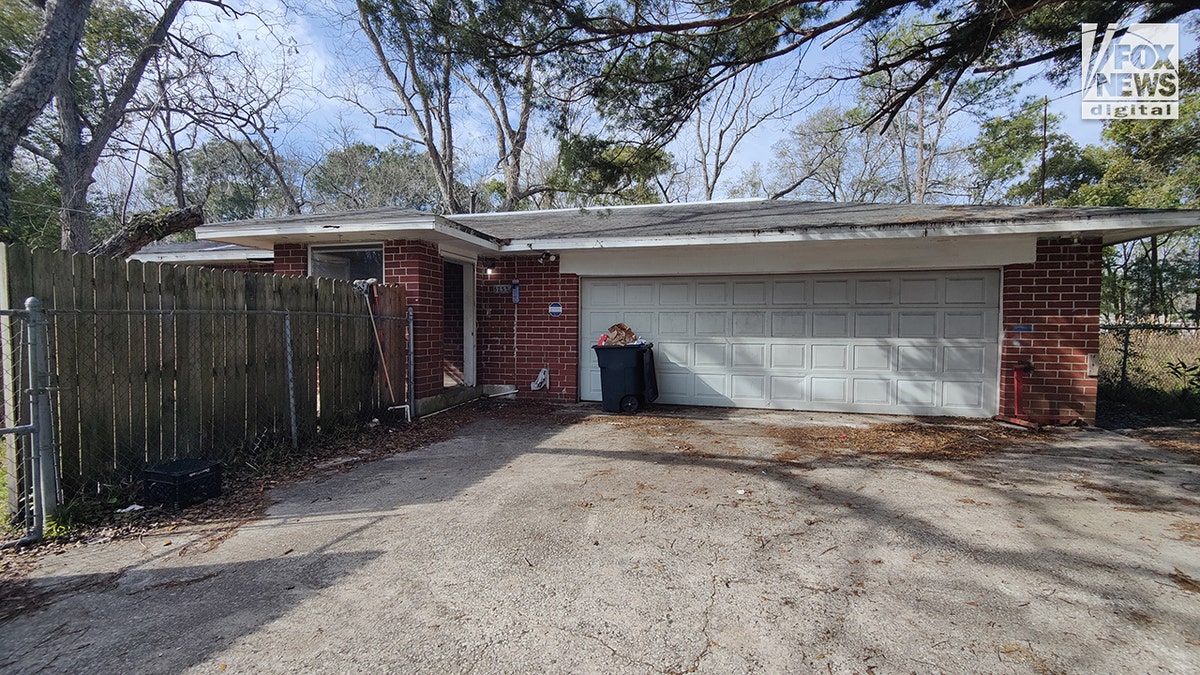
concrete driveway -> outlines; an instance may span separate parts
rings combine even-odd
[[[47,603],[0,626],[0,670],[11,672],[778,672],[1165,672],[1186,673],[1200,670],[1200,467],[1196,455],[1168,453],[1106,431],[1069,430],[1037,435],[984,423],[921,425],[891,418],[661,408],[635,417],[601,415],[593,408],[537,408],[491,404],[453,411],[467,423],[451,440],[281,489],[269,514],[220,543],[202,528],[92,546],[46,560],[34,574]]]

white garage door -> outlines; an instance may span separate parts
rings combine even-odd
[[[738,407],[936,415],[991,416],[997,413],[999,346],[999,276],[996,270],[946,272],[636,279],[586,279],[582,280],[581,399],[601,401],[599,372],[591,345],[614,323],[623,322],[654,344],[661,403]]]

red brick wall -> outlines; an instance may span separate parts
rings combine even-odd
[[[1097,379],[1087,375],[1088,355],[1098,353],[1102,247],[1099,240],[1054,239],[1038,241],[1035,263],[1006,266],[1003,271],[1002,312],[1005,333],[1001,354],[1001,414],[1015,414],[1013,371],[1023,361],[1030,361],[1035,371],[1025,378],[1021,404],[1023,416],[1040,422],[1069,423],[1080,419],[1090,424],[1095,423]],[[1018,325],[1031,326],[1032,332],[1012,331]]]
[[[443,263],[436,244],[413,240],[384,242],[384,283],[403,285],[406,290],[407,301],[414,311],[414,336],[415,394],[418,399],[440,394],[443,390],[442,360],[443,320]]]
[[[477,267],[477,371],[479,384],[514,385],[519,389],[518,397],[567,401],[577,401],[579,300],[579,284],[577,275],[559,273],[558,262],[539,263],[534,257],[512,257],[501,259],[495,266],[495,273],[489,276],[482,261]],[[514,279],[520,280],[520,303],[514,307],[509,294],[499,295],[492,292],[492,285],[511,284]],[[531,392],[530,386],[543,366],[550,371],[550,388]],[[551,317],[548,310],[551,302],[559,302],[564,307],[561,317]],[[516,356],[513,349],[514,311],[516,315]]]
[[[303,244],[291,244],[277,243],[274,247],[274,261],[273,270],[275,274],[287,276],[304,276],[308,274],[308,246]]]

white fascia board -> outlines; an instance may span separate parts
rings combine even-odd
[[[429,231],[433,229],[433,215],[428,218],[390,219],[367,223],[357,222],[341,222],[333,220],[324,220],[319,222],[276,224],[255,224],[251,221],[241,226],[233,228],[223,225],[200,226],[196,228],[196,235],[198,239],[218,241],[233,241],[252,238],[257,239],[266,237],[282,240],[282,237],[325,234],[334,231],[341,233],[376,233],[397,230]]]
[[[497,242],[485,238],[475,231],[453,223],[438,215],[433,225],[433,230],[439,234],[459,240],[491,252],[499,252],[502,248]]]
[[[190,264],[242,262],[272,262],[274,255],[272,251],[244,251],[204,251],[157,253],[136,253],[131,255],[130,259],[142,262],[155,263]]]
[[[336,234],[339,243],[344,245],[360,238],[364,243],[396,239],[410,239],[440,241],[448,239],[461,241],[488,251],[495,252],[501,250],[498,244],[471,230],[453,224],[439,216],[431,215],[427,218],[390,219],[371,222],[350,222],[324,221],[317,223],[264,224],[260,225],[250,224],[236,228],[217,225],[196,227],[197,239],[247,245],[261,245],[267,242],[285,242],[301,241],[319,243],[322,239]]]
[[[823,241],[839,241],[1006,235],[1043,236],[1074,236],[1111,234],[1116,241],[1122,232],[1164,232],[1200,226],[1200,212],[1179,212],[1143,217],[1115,217],[1037,222],[949,223],[933,223],[910,226],[817,228],[808,230],[758,232],[734,234],[660,236],[639,238],[629,237],[554,238],[514,240],[502,247],[502,251],[549,250],[553,251],[616,248],[654,248],[687,245],[728,245]]]

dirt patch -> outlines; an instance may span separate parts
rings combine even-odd
[[[1051,442],[1051,438],[1037,432],[1008,428],[985,420],[950,418],[932,418],[911,422],[878,424],[867,426],[790,426],[753,423],[755,435],[776,440],[787,448],[773,454],[774,460],[781,463],[802,464],[816,460],[867,458],[893,461],[914,460],[964,460],[977,458],[993,452],[1010,450],[1016,445],[1033,445]],[[742,450],[731,440],[744,429],[738,428],[726,434],[700,421],[684,418],[642,415],[634,416],[613,416],[592,416],[584,420],[583,424],[607,424],[619,429],[667,442],[667,450],[673,449],[684,455],[711,458],[741,454]],[[706,451],[696,450],[699,443]]]
[[[857,456],[896,460],[959,460],[974,459],[999,450],[1011,450],[1014,444],[1046,443],[1046,439],[1033,432],[1010,431],[998,425],[972,420],[939,421],[933,422],[924,421],[876,425],[866,428],[844,427],[765,427],[764,432],[792,447],[775,455],[776,460],[794,462],[809,459],[827,459]]]
[[[1122,434],[1137,438],[1154,447],[1181,454],[1185,457],[1185,462],[1200,463],[1200,425],[1194,424],[1187,425],[1125,429],[1119,430]]]

